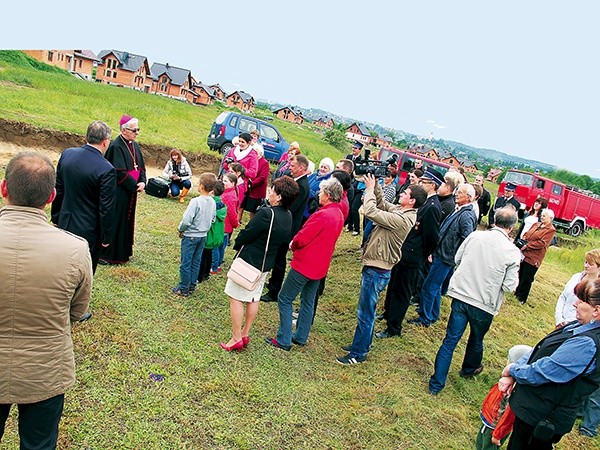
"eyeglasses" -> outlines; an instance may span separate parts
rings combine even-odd
[[[126,130],[136,133],[140,132],[140,128],[132,128],[134,129],[129,128],[125,128]]]

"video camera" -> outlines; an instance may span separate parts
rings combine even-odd
[[[390,175],[391,171],[389,165],[396,165],[398,159],[398,155],[394,154],[384,161],[369,159],[370,153],[367,149],[365,153],[365,160],[355,163],[354,172],[357,175],[371,174],[377,178],[386,177]]]

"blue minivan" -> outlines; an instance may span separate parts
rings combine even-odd
[[[260,134],[260,143],[263,147],[265,152],[265,157],[270,160],[277,162],[283,153],[287,152],[289,145],[278,130],[271,124],[257,118],[233,112],[225,111],[220,114],[215,120],[208,135],[207,143],[210,149],[219,151],[224,154],[232,147],[232,139],[240,134],[244,132],[249,133],[254,130],[258,130]]]

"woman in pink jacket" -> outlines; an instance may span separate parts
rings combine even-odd
[[[228,245],[233,230],[239,226],[238,213],[237,176],[233,173],[227,173],[223,175],[223,182],[225,189],[221,197],[221,201],[227,206],[227,213],[224,222],[224,239],[221,246],[213,249],[212,259],[211,274],[216,274],[221,272],[221,266],[223,262],[225,250]]]

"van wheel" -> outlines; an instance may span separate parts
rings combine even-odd
[[[233,146],[231,143],[227,142],[221,146],[220,151],[222,154],[226,154]]]
[[[583,225],[581,222],[575,222],[568,231],[569,236],[578,237],[582,234],[584,230]]]

